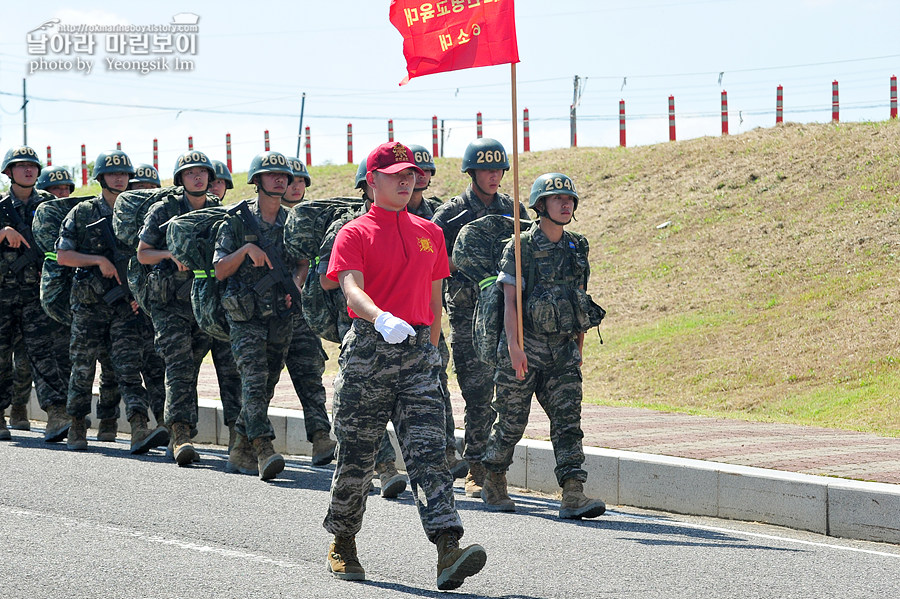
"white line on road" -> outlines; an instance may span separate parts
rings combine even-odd
[[[172,546],[195,552],[219,555],[224,557],[266,564],[289,569],[299,567],[299,564],[270,558],[263,555],[227,549],[208,545],[204,545],[182,540],[147,534],[140,531],[111,526],[54,514],[41,513],[23,509],[0,506],[0,511],[9,514],[30,517],[36,519],[43,519],[52,518],[58,520],[71,527],[86,528],[94,531],[99,530],[117,535],[139,539],[151,543]]]

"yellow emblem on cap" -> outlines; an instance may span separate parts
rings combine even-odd
[[[407,162],[409,161],[407,156],[406,147],[402,144],[398,142],[394,145],[392,149],[396,162]]]
[[[420,253],[421,252],[425,252],[434,253],[434,248],[432,244],[431,239],[427,238],[417,238]]]

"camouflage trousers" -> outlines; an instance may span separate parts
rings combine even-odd
[[[396,462],[396,453],[387,430],[386,429],[380,441],[377,455],[375,460],[375,464],[390,463]],[[342,340],[350,330],[355,319],[351,319],[348,315],[346,318],[340,318],[337,324],[339,336]],[[339,398],[335,395],[333,398],[333,414],[337,413]],[[342,312],[346,313],[346,309]]]
[[[352,328],[343,339],[339,362],[340,370],[335,381],[336,407],[334,417],[334,429],[338,441],[336,466],[332,482],[330,506],[323,524],[327,531],[337,536],[355,536],[361,528],[377,447],[389,419],[393,422],[407,468],[413,496],[426,535],[433,543],[443,531],[452,530],[462,535],[462,524],[454,504],[453,479],[446,464],[445,415],[438,374],[442,361],[438,349],[431,344],[429,327],[417,326],[417,335],[400,344],[387,344],[369,322],[355,318]]]
[[[165,379],[166,367],[164,358],[157,350],[154,342],[155,334],[154,328],[151,318],[142,312],[140,315],[142,320],[143,357],[141,373],[147,394],[148,406],[159,426],[164,423],[164,416],[166,397]]]
[[[439,339],[438,348],[441,356],[442,364],[439,373],[439,380],[445,408],[445,430],[447,445],[447,449],[451,449],[456,450],[455,424],[452,407],[447,370],[449,366],[450,358],[450,351],[442,332]]]
[[[165,365],[165,400],[164,421],[167,426],[177,423],[184,423],[196,428],[198,417],[198,398],[197,385],[199,372],[204,356],[209,352],[211,344],[210,337],[200,329],[193,315],[190,303],[176,300],[164,305],[153,304],[151,315],[155,334],[154,340],[156,351],[163,358]]]
[[[319,338],[310,328],[301,313],[293,316],[294,326],[290,346],[285,361],[286,367],[303,410],[307,440],[312,441],[313,434],[318,431],[330,432],[331,426],[325,406],[326,394],[322,381],[327,358]]]
[[[236,430],[252,441],[257,438],[275,438],[275,433],[267,415],[268,407],[285,362],[285,357],[289,347],[292,332],[291,317],[281,318],[274,316],[265,319],[257,318],[239,323],[228,317],[233,354],[241,377],[242,403],[241,411],[236,423]]]
[[[15,342],[21,337],[27,361],[34,376],[35,391],[41,408],[45,410],[52,405],[65,405],[67,372],[65,362],[67,354],[59,340],[67,338],[65,327],[50,318],[41,307],[38,288],[4,286],[0,291],[0,412],[12,404],[14,396],[13,354]]]
[[[534,395],[550,420],[550,432],[556,463],[555,474],[560,487],[565,479],[574,478],[583,482],[587,480],[587,472],[581,468],[585,458],[582,445],[583,435],[581,427],[582,377],[580,365],[581,357],[575,340],[566,336],[528,336],[527,331],[524,341],[529,370],[522,382],[516,379],[505,340],[500,345],[495,376],[497,396],[493,404],[498,417],[491,431],[483,461],[485,468],[495,472],[505,472],[512,462],[514,448],[525,432]]]
[[[25,347],[23,338],[20,333],[13,345],[13,393],[11,405],[16,406],[23,406],[28,404],[30,398],[33,385],[33,379],[30,362]]]
[[[225,425],[230,427],[236,422],[241,410],[241,380],[232,351],[230,342],[219,340],[211,337],[211,353],[216,373],[220,394],[220,399],[223,409],[223,417]]]
[[[96,416],[100,419],[118,419],[120,415],[121,394],[115,376],[115,372],[108,351],[108,347],[102,346],[98,361],[100,365],[99,397],[96,409]],[[69,368],[71,371],[71,361]]]
[[[454,366],[462,395],[465,402],[464,427],[465,448],[463,457],[470,462],[481,462],[492,425],[498,415],[491,406],[494,393],[493,368],[479,360],[476,355],[472,336],[473,310],[458,309],[449,312],[449,320],[451,332],[451,347]]]
[[[142,315],[134,315],[122,301],[112,306],[100,302],[91,304],[74,303],[70,342],[71,373],[69,381],[67,411],[71,416],[80,418],[90,414],[92,387],[98,358],[104,353],[108,352],[118,386],[126,407],[126,416],[129,420],[137,414],[148,414],[148,402],[147,393],[141,381],[141,373],[143,364],[146,330]]]

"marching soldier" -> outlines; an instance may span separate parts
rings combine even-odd
[[[583,433],[581,427],[582,378],[581,369],[584,332],[600,323],[604,313],[585,292],[589,276],[588,243],[585,237],[565,230],[577,209],[579,198],[572,179],[561,173],[548,173],[537,178],[532,187],[528,206],[538,214],[539,221],[521,236],[521,258],[524,347],[519,346],[516,291],[516,259],[512,240],[507,244],[500,260],[497,284],[502,285],[504,297],[504,325],[507,343],[498,352],[498,362],[495,374],[497,421],[493,427],[482,459],[487,471],[480,499],[493,511],[515,511],[515,504],[507,492],[506,471],[511,463],[515,446],[524,434],[533,395],[549,417],[556,466],[555,473],[563,493],[559,517],[565,519],[593,518],[604,514],[606,504],[584,495],[583,487],[588,475],[582,467],[585,458],[582,446]]]
[[[45,313],[40,303],[40,281],[44,255],[34,243],[31,228],[35,210],[39,204],[54,197],[50,194],[35,189],[42,165],[35,151],[26,145],[7,150],[0,169],[10,180],[10,192],[0,199],[4,209],[0,213],[0,440],[11,439],[3,414],[13,401],[13,349],[17,340],[21,339],[33,374],[36,392],[40,405],[48,414],[44,438],[48,442],[57,442],[65,438],[69,425],[65,410],[65,386],[66,374],[56,354],[54,341],[65,336],[65,329]]]
[[[70,449],[83,450],[87,448],[85,416],[90,412],[91,393],[97,359],[105,345],[108,349],[122,396],[126,405],[126,415],[131,425],[131,453],[138,454],[168,443],[168,433],[164,427],[148,429],[148,396],[141,380],[144,345],[142,341],[143,327],[137,304],[122,287],[127,285],[115,262],[119,255],[110,222],[116,197],[126,190],[134,169],[129,157],[119,149],[101,153],[95,162],[93,176],[101,184],[101,195],[77,204],[64,219],[57,244],[57,259],[61,265],[77,268],[72,287],[73,317],[70,346],[72,369],[69,381],[67,409],[71,422],[67,444]]]

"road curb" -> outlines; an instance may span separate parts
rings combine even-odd
[[[624,505],[686,514],[765,523],[837,537],[900,544],[900,485],[849,480],[698,460],[610,449],[585,447],[585,468],[590,475],[584,491],[612,505]],[[508,476],[509,485],[545,493],[555,493],[560,490],[554,474],[555,461],[551,442],[524,439],[516,447]],[[275,451],[291,455],[311,456],[312,446],[306,439],[303,412],[296,410],[270,407],[269,416],[276,433]],[[228,437],[220,401],[200,399],[196,442],[227,445]],[[33,393],[28,416],[34,420],[46,420]],[[391,424],[388,429],[400,463],[402,458]],[[124,414],[120,419],[121,430],[129,430]]]

